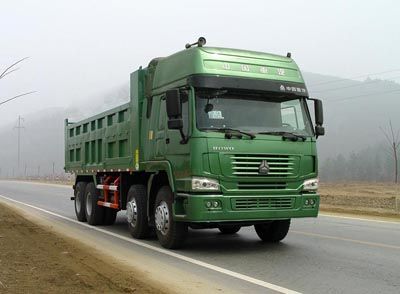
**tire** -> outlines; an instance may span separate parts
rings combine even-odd
[[[87,184],[85,191],[85,211],[87,222],[91,225],[102,225],[104,222],[104,218],[105,208],[97,205],[97,202],[99,198],[99,193],[95,186],[95,184],[91,182]]]
[[[148,224],[147,201],[147,196],[146,187],[143,185],[132,185],[128,191],[127,200],[128,198],[127,204],[126,211],[128,222],[128,226],[130,233],[134,238],[139,239],[143,239],[149,236],[150,229]]]
[[[241,228],[241,226],[239,225],[222,225],[218,227],[218,228],[222,234],[224,234],[228,235],[237,233]]]
[[[105,208],[104,217],[103,225],[113,225],[115,222],[118,211],[118,210],[111,208]]]
[[[288,233],[290,225],[291,219],[286,219],[288,220],[279,220],[266,224],[262,224],[254,225],[257,234],[260,238],[262,241],[267,242],[275,243],[279,242],[285,238]]]
[[[83,222],[87,221],[86,220],[85,207],[85,191],[87,183],[85,182],[78,182],[75,187],[74,193],[75,201],[74,199],[74,204],[76,216],[78,221]]]
[[[165,248],[170,249],[176,249],[182,247],[186,238],[188,227],[186,223],[180,222],[175,222],[173,219],[172,207],[173,199],[173,194],[169,186],[164,186],[160,188],[157,194],[154,209],[155,220],[156,230],[156,234],[160,244]]]

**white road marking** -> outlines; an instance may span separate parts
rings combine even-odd
[[[281,293],[288,294],[300,294],[302,293],[293,290],[270,283],[239,273],[217,266],[198,260],[160,248],[156,247],[140,241],[123,236],[117,234],[100,228],[83,223],[78,221],[41,208],[1,195],[0,197],[9,201],[23,205],[48,214],[62,219],[85,227],[114,237],[157,252],[194,264],[198,266],[202,267],[239,279],[256,285],[262,287]]]
[[[74,184],[61,184],[47,183],[30,181],[10,180],[0,180],[0,184],[2,182],[14,183],[19,184],[27,184],[38,185],[56,187],[63,188],[67,188],[72,190],[72,185]]]
[[[400,218],[398,222],[396,221],[390,221],[373,219],[357,217],[346,216],[336,215],[331,214],[319,213],[319,216],[327,217],[332,218],[338,218],[354,220],[365,221],[381,223],[399,224],[400,224]]]

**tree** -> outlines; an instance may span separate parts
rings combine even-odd
[[[17,65],[28,58],[30,57],[25,57],[15,62],[9,66],[2,72],[0,74],[0,80],[4,78],[6,76],[20,69],[15,67]],[[34,93],[36,91],[32,91],[24,93],[23,93],[7,99],[0,101],[0,105],[4,104],[10,101],[26,95]]]
[[[389,152],[394,161],[394,182],[398,184],[398,152],[400,145],[400,130],[398,130],[396,134],[393,128],[391,120],[389,120],[389,125],[388,129],[380,127],[381,130],[384,135],[389,146]]]

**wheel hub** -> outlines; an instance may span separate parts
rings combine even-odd
[[[127,208],[126,213],[128,222],[133,226],[131,227],[135,227],[137,222],[137,205],[135,199],[131,199],[127,204]]]
[[[157,207],[155,213],[155,222],[157,230],[163,234],[164,235],[168,234],[169,226],[169,211],[167,203],[165,201],[161,201],[159,205]]]

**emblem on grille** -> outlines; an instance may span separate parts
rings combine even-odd
[[[262,160],[259,167],[258,172],[259,174],[266,175],[269,173],[270,168],[268,164],[267,160]]]

